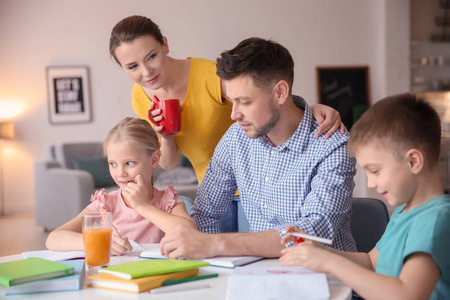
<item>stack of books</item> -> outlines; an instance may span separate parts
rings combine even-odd
[[[78,290],[82,287],[85,273],[84,270],[84,259],[60,262],[56,262],[40,258],[31,258],[8,262],[0,263],[0,284],[7,286],[6,295],[24,294],[61,291]]]
[[[138,293],[162,286],[164,282],[171,280],[179,280],[195,276],[198,274],[200,267],[209,266],[210,264],[205,262],[182,260],[140,260],[142,261],[131,262],[105,268],[99,270],[99,273],[88,277],[88,286],[96,288],[108,289],[127,292]]]

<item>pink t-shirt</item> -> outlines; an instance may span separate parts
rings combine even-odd
[[[112,222],[120,234],[120,235],[125,236],[129,239],[141,244],[146,243],[159,243],[165,233],[147,219],[143,217],[134,210],[126,205],[121,195],[121,189],[105,194],[104,189],[95,192],[91,199],[91,203],[88,207],[91,212],[98,212],[100,208],[112,213]],[[166,191],[160,191],[154,188],[154,196],[151,204],[163,211],[170,213],[175,206],[183,201],[178,195],[178,193],[172,186],[168,186]]]

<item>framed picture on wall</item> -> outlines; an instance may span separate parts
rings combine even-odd
[[[340,113],[341,119],[349,131],[361,114],[370,107],[369,66],[350,66],[348,67],[317,67],[317,76],[319,103],[332,107]]]
[[[86,123],[91,121],[91,105],[89,79],[89,71],[87,66],[48,66],[47,73],[49,121],[52,124]]]

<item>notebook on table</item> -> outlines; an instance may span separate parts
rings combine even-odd
[[[36,251],[27,251],[22,253],[22,256],[25,258],[37,257],[53,261],[61,261],[75,259],[84,259],[85,255],[84,251],[59,251],[43,250],[40,250]]]
[[[43,280],[35,281],[31,282],[8,287],[6,290],[6,295],[10,295],[27,294],[35,293],[54,292],[65,291],[80,290],[84,282],[85,274],[85,263],[84,259],[80,259],[76,260],[73,260],[61,262],[63,264],[74,267],[74,274],[72,275]]]
[[[53,261],[62,261],[76,259],[85,259],[85,251],[63,251],[41,250],[37,251],[30,251],[22,252],[22,255],[24,258],[37,257]],[[129,240],[132,247],[131,251],[125,253],[126,255],[133,254],[135,255],[139,253],[144,250],[141,246],[132,240]]]
[[[57,262],[47,260],[35,257],[33,258],[24,259],[2,263],[0,263],[0,284],[7,286],[11,286],[28,282],[70,275],[74,274],[74,267]]]
[[[263,257],[253,256],[218,256],[220,257],[209,258],[196,261],[206,262],[213,266],[230,268],[234,268],[238,266],[243,266],[263,259]],[[159,247],[154,249],[148,250],[141,252],[139,256],[140,258],[155,259],[167,259],[167,256],[161,255]]]
[[[88,286],[94,287],[135,293],[138,293],[162,286],[162,283],[169,280],[178,279],[182,279],[198,275],[199,269],[197,268],[193,269],[166,274],[143,277],[134,279],[126,279],[114,275],[109,273],[99,273],[88,277],[89,282]]]
[[[114,275],[120,277],[127,279],[132,279],[156,275],[159,275],[198,268],[211,265],[209,263],[196,261],[184,260],[174,260],[143,260],[111,266],[112,267],[103,268],[98,270],[99,273],[109,273]]]

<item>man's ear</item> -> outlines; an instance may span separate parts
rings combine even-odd
[[[157,150],[153,152],[152,157],[152,166],[154,170],[158,165],[160,160],[161,152],[158,150]]]
[[[414,175],[416,175],[420,173],[424,166],[424,156],[423,154],[420,150],[413,148],[407,151],[405,155],[406,160],[411,171]]]
[[[288,83],[284,80],[279,80],[275,86],[275,90],[276,96],[280,105],[285,103],[285,102],[289,95],[289,87]]]

